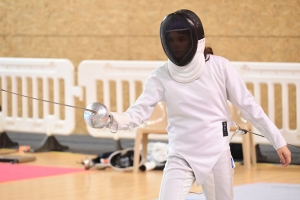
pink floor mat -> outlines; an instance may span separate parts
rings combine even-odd
[[[11,181],[22,180],[27,179],[44,177],[49,176],[59,175],[71,173],[80,172],[84,171],[84,169],[74,168],[69,168],[53,167],[37,166],[21,164],[0,163],[0,183]]]

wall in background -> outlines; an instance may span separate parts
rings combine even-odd
[[[300,40],[300,4],[298,0],[283,1],[279,0],[264,0],[258,1],[248,0],[242,1],[234,0],[230,1],[222,0],[203,1],[195,0],[186,1],[180,0],[168,0],[164,1],[158,0],[141,1],[137,0],[91,0],[87,1],[73,0],[52,1],[48,0],[29,0],[25,1],[9,0],[1,0],[0,5],[0,56],[9,57],[35,57],[58,58],[68,58],[77,66],[82,60],[91,59],[134,60],[165,60],[166,57],[161,47],[158,33],[161,21],[167,14],[182,8],[190,9],[199,15],[204,26],[208,45],[213,47],[215,53],[234,61],[300,62]]]
[[[162,20],[167,14],[183,8],[192,10],[201,18],[205,31],[207,45],[212,47],[215,54],[223,56],[232,61],[283,62],[300,62],[300,4],[298,0],[283,1],[279,0],[264,0],[258,1],[248,0],[242,1],[234,0],[230,1],[222,0],[201,1],[197,0],[164,0],[150,0],[146,1],[136,0],[91,0],[87,1],[73,0],[52,1],[48,0],[29,0],[25,1],[9,0],[1,0],[0,5],[0,57],[66,58],[71,60],[76,68],[82,60],[92,59],[101,60],[167,60],[161,46],[159,36],[159,27]],[[82,119],[82,113],[77,111],[78,127],[75,132],[85,132],[85,125]],[[85,106],[85,102],[76,101],[76,106]]]

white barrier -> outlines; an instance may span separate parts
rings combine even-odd
[[[41,99],[50,100],[60,103],[74,105],[74,96],[77,96],[81,98],[81,91],[79,87],[74,86],[74,66],[68,59],[47,59],[25,58],[0,58],[0,68],[1,88],[7,90],[36,98],[40,97]],[[1,92],[2,98],[2,110],[0,113],[0,122],[4,131],[36,133],[41,133],[67,135],[71,134],[75,127],[75,108],[63,107],[56,104],[52,105],[46,102],[38,101],[4,92]],[[62,84],[64,89],[60,92]]]
[[[85,60],[80,63],[78,69],[78,84],[85,88],[86,100],[87,105],[93,102],[99,102],[97,98],[97,94],[98,90],[96,82],[101,81],[103,85],[103,102],[100,102],[105,105],[110,109],[111,107],[111,98],[116,99],[116,110],[112,110],[118,112],[123,112],[125,111],[123,107],[124,102],[123,95],[123,84],[124,82],[128,83],[129,90],[128,91],[129,105],[134,103],[137,98],[136,93],[136,83],[140,82],[143,86],[145,82],[151,71],[165,63],[160,61],[119,61],[105,60],[101,61],[93,60]],[[97,137],[112,137],[112,133],[107,129],[94,129],[90,127],[87,127],[88,131],[92,136]],[[135,129],[132,130],[118,131],[118,136],[124,138],[135,138]],[[116,94],[110,94],[110,81],[114,81],[116,86]],[[166,139],[164,137],[160,139]]]
[[[124,101],[129,105],[134,103],[138,96],[136,86],[139,82],[142,87],[152,70],[164,64],[164,61],[127,61],[97,60],[88,60],[82,61],[78,67],[78,86],[74,86],[74,68],[71,62],[66,59],[42,59],[8,58],[0,58],[0,70],[1,88],[10,90],[25,95],[70,105],[74,105],[74,96],[78,97],[82,100],[82,92],[81,88],[85,88],[85,99],[87,105],[95,101],[103,103],[109,108],[116,107],[111,111],[121,112],[125,112]],[[275,109],[276,103],[273,98],[275,94],[275,85],[279,85],[281,92],[281,101],[282,113],[280,130],[286,139],[288,143],[296,144],[300,144],[300,63],[266,63],[244,62],[231,62],[240,74],[244,81],[253,85],[254,96],[259,104],[264,97],[261,97],[261,84],[267,85],[268,101],[268,115],[272,121],[278,120]],[[44,133],[50,132],[54,134],[67,135],[71,134],[75,126],[75,108],[63,107],[54,104],[51,112],[49,103],[44,102],[42,103],[22,97],[1,92],[2,100],[2,111],[0,111],[0,130],[19,132]],[[87,127],[89,134],[95,137],[108,137],[110,138],[114,136],[108,129],[94,129]],[[135,130],[130,130],[126,131],[119,131],[117,136],[123,138],[135,138]],[[290,108],[290,92],[289,86],[293,85],[294,98],[295,104],[294,109]],[[128,101],[124,97],[124,83],[128,85]],[[154,139],[166,139],[167,135],[149,135]],[[292,128],[290,126],[291,117],[290,112],[294,112],[293,116],[296,125]],[[265,139],[259,137],[255,137],[256,143],[267,143]],[[233,142],[241,142],[240,137],[234,137]],[[64,90],[60,91],[61,85],[62,80]],[[111,94],[111,89],[115,89],[115,93]],[[52,84],[49,84],[49,80],[52,80]],[[50,95],[52,88],[54,92]],[[101,101],[98,96],[102,96]],[[255,132],[259,133],[256,129]]]
[[[116,111],[119,112],[123,112],[122,84],[123,80],[129,83],[129,93],[130,105],[136,100],[134,82],[140,80],[143,84],[151,71],[165,63],[164,61],[136,61],[86,60],[81,62],[78,69],[78,79],[79,85],[86,88],[86,100],[87,104],[97,101],[97,88],[95,83],[99,80],[103,82],[103,103],[110,109],[110,99],[115,94],[110,94],[109,81],[116,81]],[[267,63],[245,62],[231,62],[246,83],[250,83],[254,85],[254,95],[257,102],[261,103],[261,88],[260,84],[265,83],[268,87],[268,94],[269,98],[268,105],[268,113],[272,121],[275,121],[275,117],[274,113],[275,107],[274,96],[274,84],[279,84],[282,88],[282,101],[283,113],[282,122],[283,127],[280,130],[288,142],[293,144],[297,143],[300,144],[300,106],[297,106],[296,115],[296,129],[289,129],[288,104],[287,84],[292,84],[295,86],[296,102],[298,103],[300,99],[300,63]],[[106,129],[93,129],[88,127],[88,130],[91,135],[95,137],[112,137],[110,132]],[[124,138],[135,138],[135,130],[128,131],[120,132],[118,136]],[[167,135],[149,135],[153,139],[167,139]],[[269,143],[266,139],[259,137],[255,137],[255,142],[260,143]],[[241,142],[241,137],[235,136],[232,141],[235,142]],[[260,134],[256,129],[253,130]]]

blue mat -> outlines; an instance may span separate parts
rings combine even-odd
[[[248,184],[237,186],[234,187],[234,200],[269,200],[267,199],[274,200],[300,200],[300,185],[298,184],[291,184],[269,183],[255,183],[253,184]],[[187,200],[205,200],[205,198],[203,194],[189,194],[186,199]]]

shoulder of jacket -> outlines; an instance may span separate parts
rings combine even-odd
[[[168,72],[168,63],[167,62],[165,63],[161,66],[156,68],[157,69],[154,69],[152,73],[158,73],[159,74],[164,72]]]
[[[207,61],[211,61],[210,60],[214,62],[223,63],[229,62],[229,60],[221,56],[215,55],[209,55],[210,57],[211,58]]]

